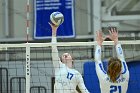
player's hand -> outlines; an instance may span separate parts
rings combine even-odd
[[[96,40],[99,46],[100,45],[101,47],[103,40],[104,42],[104,39],[101,31],[97,31],[96,34]]]
[[[49,26],[50,25],[52,29],[52,35],[55,35],[56,37],[56,31],[57,33],[58,26],[56,26],[48,22]]]
[[[108,38],[112,40],[112,42],[113,40],[116,45],[118,42],[118,30],[115,28],[111,28],[109,31],[110,35],[109,35],[105,38]]]

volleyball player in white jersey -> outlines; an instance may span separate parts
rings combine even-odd
[[[101,93],[126,93],[127,91],[129,79],[129,73],[127,65],[124,58],[123,51],[121,47],[121,44],[118,43],[118,32],[115,28],[111,28],[111,30],[109,30],[110,35],[106,37],[112,40],[113,42],[114,40],[114,46],[115,44],[117,54],[117,58],[115,58],[111,57],[108,63],[108,67],[107,72],[104,70],[103,65],[101,59],[101,49],[102,43],[104,40],[102,36],[102,34],[99,30],[99,32],[97,32],[97,43],[98,43],[96,47],[95,53],[95,57],[96,71],[100,84]]]
[[[72,68],[73,64],[73,60],[71,55],[68,53],[64,53],[61,57],[60,59],[59,57],[58,50],[56,45],[54,44],[57,43],[57,36],[56,38],[57,28],[59,28],[55,26],[50,24],[51,23],[49,23],[52,29],[52,60],[55,71],[55,78],[54,93],[78,93],[76,89],[76,86],[78,86],[81,92],[84,93],[89,93],[86,87],[85,87],[83,79],[81,74],[76,70]]]

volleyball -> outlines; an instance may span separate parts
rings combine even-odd
[[[50,20],[53,25],[57,26],[61,25],[64,21],[64,17],[62,13],[60,12],[53,12],[50,16]]]

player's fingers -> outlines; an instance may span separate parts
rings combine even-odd
[[[48,23],[52,28],[53,26],[49,21]]]
[[[99,36],[103,35],[102,34],[101,30],[100,32],[99,30]]]
[[[113,30],[114,32],[115,33],[116,33],[116,29],[115,26]]]
[[[100,33],[103,33],[101,32],[103,31],[99,30]]]
[[[100,37],[99,36],[99,31],[96,31],[96,38]]]
[[[118,35],[118,33],[117,28],[114,28],[114,35]]]
[[[111,26],[109,32],[112,36],[113,30],[113,28]]]
[[[111,27],[111,33],[115,32],[114,31],[113,27]]]
[[[98,32],[98,35],[99,37],[102,33],[100,29]]]
[[[48,23],[51,27],[51,23],[49,22]]]
[[[118,34],[118,29],[116,29],[116,33]]]
[[[110,36],[112,33],[110,29],[109,32]]]

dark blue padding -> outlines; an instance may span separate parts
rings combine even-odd
[[[94,62],[86,62],[84,65],[84,81],[86,86],[90,93],[100,93],[100,90],[98,78],[95,70],[95,66]]]
[[[140,93],[140,61],[132,61],[127,63],[130,74],[130,77],[128,89],[127,93]]]
[[[84,67],[84,72],[83,74],[85,75],[83,75],[85,83],[85,84],[87,88],[90,92],[91,93],[100,93],[99,83],[97,75],[95,69],[95,62],[94,62],[88,61],[90,62],[85,62]],[[128,67],[130,74],[130,78],[129,82],[128,89],[127,93],[140,93],[140,61],[130,61],[132,62],[127,62]],[[107,62],[103,62],[104,68],[106,71],[107,67]]]

